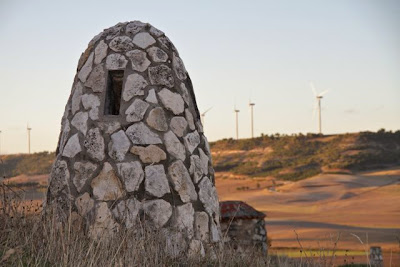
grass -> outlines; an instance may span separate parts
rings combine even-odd
[[[343,265],[338,266],[340,267],[367,267],[370,265],[366,264],[345,264]]]
[[[350,261],[351,256],[365,256],[368,260],[368,244],[363,242],[359,237],[355,236],[366,247],[365,251],[343,251],[335,249],[340,237],[333,239],[331,248],[322,248],[318,250],[304,249],[299,238],[300,250],[284,250],[272,251],[267,255],[260,254],[257,250],[250,250],[244,254],[238,253],[227,243],[217,246],[204,257],[197,255],[190,257],[185,253],[178,254],[174,256],[167,252],[170,245],[161,233],[147,226],[145,221],[140,222],[135,229],[123,229],[112,236],[104,236],[98,240],[91,239],[87,234],[85,224],[80,217],[70,216],[70,220],[64,224],[57,223],[52,215],[42,216],[42,209],[40,205],[25,204],[14,190],[6,184],[0,182],[0,266],[311,266],[337,266],[335,262],[337,256],[348,256]],[[344,265],[348,266],[366,266],[364,265]]]
[[[316,175],[323,171],[334,172],[343,169],[354,171],[366,170],[400,163],[400,131],[394,132],[382,130],[375,132],[366,132],[326,136],[316,134],[272,135],[263,135],[257,138],[236,140],[226,139],[210,143],[213,154],[213,163],[215,171],[228,171],[236,174],[257,177],[275,176],[280,179],[295,181]],[[55,157],[55,152],[39,152],[41,153],[10,155],[1,156],[3,162],[0,166],[0,173],[6,177],[11,177],[23,174],[30,175],[48,174]],[[239,152],[220,154],[220,152],[233,152]]]
[[[252,177],[262,177],[273,176],[279,179],[295,181],[311,177],[323,172],[330,172],[357,171],[388,167],[400,163],[400,131],[394,132],[388,132],[383,129],[375,133],[369,132],[326,136],[313,134],[278,135],[263,135],[257,138],[236,140],[226,139],[211,143],[211,149],[213,153],[213,163],[216,171],[225,171],[240,175],[246,175]]]
[[[7,185],[10,187],[20,188],[29,187],[33,187],[35,188],[40,186],[38,182],[30,181],[26,182],[16,183],[8,183]]]
[[[2,176],[9,177],[17,176],[22,174],[29,175],[35,175],[46,174],[50,173],[51,167],[53,162],[55,158],[55,152],[50,152],[45,151],[43,152],[28,154],[5,155],[1,157],[2,161],[0,168],[0,173]]]
[[[250,250],[246,253],[238,253],[227,244],[221,244],[208,251],[204,257],[199,254],[188,256],[185,252],[173,255],[169,253],[171,245],[160,232],[146,226],[146,222],[141,222],[133,229],[123,229],[111,236],[104,235],[96,240],[89,237],[85,228],[85,223],[78,217],[70,216],[68,222],[62,224],[56,221],[54,216],[50,215],[43,216],[41,205],[25,205],[16,193],[8,186],[0,182],[0,266],[323,266],[310,260],[300,261],[283,256],[265,255],[256,250]]]
[[[361,251],[337,250],[330,250],[328,249],[324,251],[326,257],[339,256],[363,256],[365,255],[365,251]],[[286,256],[294,258],[299,258],[303,256],[304,258],[304,252],[301,251],[297,249],[295,250],[287,250],[283,249],[276,252],[277,255]],[[314,257],[318,257],[321,253],[321,250],[310,249],[305,252]]]

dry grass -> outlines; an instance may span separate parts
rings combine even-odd
[[[63,224],[57,223],[51,215],[45,217],[41,215],[41,206],[37,205],[23,206],[18,196],[12,189],[0,182],[0,266],[321,266],[310,261],[306,262],[300,262],[286,257],[266,256],[255,251],[244,254],[237,253],[227,245],[223,245],[216,249],[216,253],[208,254],[204,257],[198,255],[191,257],[183,253],[176,256],[169,255],[166,251],[167,243],[158,232],[151,230],[142,224],[133,230],[122,230],[111,237],[105,237],[98,240],[94,240],[87,236],[86,232],[78,220]]]

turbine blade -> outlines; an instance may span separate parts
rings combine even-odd
[[[310,86],[315,97],[316,95],[317,97],[317,92],[314,86],[313,82],[310,81]]]

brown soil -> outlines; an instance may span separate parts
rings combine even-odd
[[[400,235],[400,168],[390,170],[369,172],[354,175],[338,174],[323,174],[297,182],[286,182],[278,181],[271,177],[266,179],[259,179],[229,176],[225,173],[216,173],[216,182],[220,200],[243,200],[257,209],[267,214],[266,223],[269,236],[272,240],[272,248],[285,247],[300,248],[294,229],[298,234],[301,245],[305,248],[330,248],[334,246],[335,237],[340,233],[341,237],[337,245],[339,249],[364,250],[365,246],[357,239],[356,235],[368,246],[380,246],[387,251],[400,251],[400,245],[398,239]],[[248,186],[249,190],[237,189]]]

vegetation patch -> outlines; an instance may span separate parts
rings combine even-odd
[[[32,175],[49,174],[55,157],[55,152],[50,152],[45,151],[37,153],[29,154],[25,154],[5,155],[1,157],[2,163],[0,166],[0,172],[1,176],[6,177],[10,177],[17,176],[23,174],[28,175]]]
[[[6,184],[10,187],[20,188],[27,187],[39,187],[39,183],[38,182],[30,181],[29,182],[15,183],[8,183]]]
[[[83,218],[78,215],[70,213],[70,220],[64,223],[59,223],[56,217],[51,214],[41,215],[41,206],[23,206],[16,194],[13,198],[7,191],[7,195],[1,195],[9,188],[0,183],[0,199],[0,266],[134,266],[283,266],[323,266],[311,260],[306,262],[282,256],[268,255],[260,253],[258,249],[250,250],[245,253],[238,252],[228,243],[216,245],[207,250],[205,256],[195,253],[190,256],[184,252],[170,254],[172,244],[166,236],[150,227],[144,221],[132,229],[121,229],[112,235],[104,235],[95,240],[87,235]]]
[[[313,176],[322,172],[341,172],[346,173],[354,171],[362,171],[389,167],[400,164],[400,131],[390,132],[383,130],[376,132],[364,132],[351,134],[333,135],[326,136],[317,134],[271,135],[263,135],[257,138],[236,140],[232,139],[224,139],[210,144],[213,155],[213,165],[216,172],[232,172],[239,175],[246,175],[254,177],[261,177],[274,176],[281,179],[293,181],[299,180]],[[0,174],[4,177],[13,177],[21,174],[32,175],[49,174],[55,157],[54,152],[41,152],[32,154],[5,155],[1,158],[3,162],[0,166]]]
[[[346,173],[354,171],[360,171],[390,167],[400,164],[400,131],[388,132],[382,129],[377,132],[364,132],[351,134],[333,135],[324,136],[315,134],[273,135],[263,135],[257,138],[236,140],[230,139],[224,139],[216,142],[210,143],[213,154],[213,163],[216,171],[230,171],[236,174],[258,177],[274,176],[280,179],[294,181],[304,179],[325,172],[335,172],[340,171]],[[228,153],[233,150],[237,153]]]

